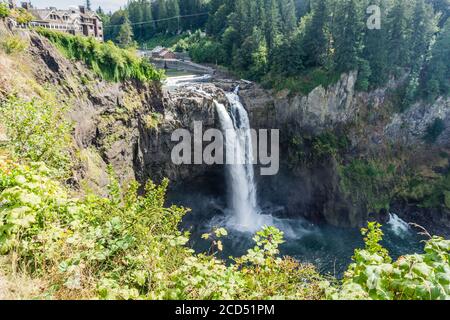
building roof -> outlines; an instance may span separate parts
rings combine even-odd
[[[165,48],[161,46],[158,46],[154,48],[151,52],[153,54],[158,54],[165,49]]]
[[[173,54],[172,51],[168,50],[169,49],[165,49],[163,50],[158,54],[161,56],[165,56],[167,54]]]
[[[157,55],[161,57],[162,57],[168,54],[173,54],[173,52],[169,49],[159,46],[157,46],[151,51],[152,55]]]
[[[79,9],[72,8],[67,10],[61,10],[53,8],[40,9],[32,8],[29,11],[37,20],[42,21],[50,20],[50,15],[56,15],[57,17],[56,21],[60,23],[74,23],[80,20],[80,17],[92,19],[92,18],[96,18],[101,21],[100,17],[94,12],[87,10],[85,14],[81,13]],[[64,16],[68,16],[67,20],[62,19]]]

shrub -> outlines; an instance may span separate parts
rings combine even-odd
[[[377,212],[382,209],[389,209],[391,199],[394,195],[396,183],[396,167],[392,164],[371,160],[354,160],[349,163],[339,167],[340,182],[341,190],[355,203],[365,203],[368,211]]]
[[[426,177],[419,175],[414,176],[408,180],[406,186],[401,191],[400,196],[409,202],[418,203],[420,207],[429,208],[437,208],[444,207],[450,208],[450,172],[446,174],[433,177]]]
[[[12,97],[3,103],[0,103],[0,119],[6,128],[10,141],[10,146],[15,155],[20,158],[35,162],[43,161],[53,169],[58,177],[66,176],[71,165],[70,150],[70,146],[72,142],[71,134],[72,126],[64,117],[65,107],[56,108],[51,102],[40,100],[25,101],[17,98]]]
[[[78,36],[74,36],[41,28],[36,31],[41,35],[47,38],[70,59],[82,61],[103,79],[115,82],[133,79],[144,82],[151,81],[160,81],[163,77],[163,71],[158,71],[150,63],[143,59],[138,57],[132,49],[122,49],[118,47],[112,42],[101,43],[93,38],[89,38]]]
[[[326,157],[336,157],[341,150],[345,150],[349,144],[348,138],[342,134],[338,136],[332,132],[328,131],[318,136],[314,137],[312,141],[313,156],[319,159]]]
[[[11,14],[11,12],[7,4],[3,3],[0,3],[0,19],[3,19],[7,17]]]
[[[104,298],[135,298],[158,288],[162,275],[167,276],[190,250],[179,246],[187,242],[186,236],[177,230],[177,226],[186,210],[177,207],[163,208],[164,196],[168,182],[164,181],[159,187],[150,182],[146,186],[146,196],[137,196],[137,184],[131,183],[125,192],[112,177],[108,198],[103,198],[92,195],[79,199],[71,197],[69,191],[65,187],[51,179],[48,168],[40,163],[33,163],[29,166],[13,165],[2,162],[0,166],[0,199],[2,206],[0,213],[0,246],[2,253],[15,252],[21,267],[35,275],[49,279],[58,290],[81,294],[82,290],[89,290]]]
[[[255,235],[256,246],[244,256],[229,265],[212,254],[195,254],[186,245],[189,234],[178,231],[178,225],[188,210],[174,206],[168,208],[164,207],[165,197],[168,181],[164,180],[160,186],[148,182],[145,195],[137,195],[138,185],[133,182],[123,189],[112,174],[108,197],[90,195],[74,199],[67,188],[52,179],[46,166],[41,163],[18,165],[8,161],[0,160],[0,248],[1,254],[14,253],[20,268],[49,281],[57,297],[98,297],[106,299],[162,298],[171,299],[252,299],[273,298],[296,299],[302,298],[315,299],[323,297],[322,278],[311,265],[303,266],[288,258],[282,259],[278,257],[278,247],[283,241],[281,232],[272,227],[266,227]],[[214,234],[219,238],[226,235],[225,229],[217,229]]]
[[[278,257],[279,252],[278,247],[283,242],[283,233],[275,228],[266,226],[254,236],[255,247],[248,250],[247,254],[239,258],[234,259],[234,263],[228,266],[222,261],[204,254],[186,258],[184,265],[170,278],[173,283],[173,289],[169,291],[166,298],[187,299],[319,299],[324,297],[324,278],[318,274],[314,267],[310,265],[302,265],[290,258],[283,258]],[[219,238],[227,234],[224,229],[217,229],[214,233],[216,237],[214,241],[219,250],[221,246]]]
[[[192,44],[189,49],[189,52],[192,59],[197,62],[208,63],[222,64],[224,60],[224,52],[221,45],[219,43],[209,39],[202,38],[201,40]]]
[[[279,91],[286,89],[290,90],[293,93],[298,93],[306,95],[319,86],[321,86],[325,88],[337,82],[340,78],[340,74],[334,73],[321,68],[313,68],[304,71],[296,76],[290,76],[286,77],[285,75],[274,73],[270,73],[264,77],[263,82],[264,85]]]
[[[15,19],[17,23],[22,24],[27,24],[32,21],[34,17],[33,16],[30,12],[22,8],[16,8],[12,10],[11,11],[10,15]]]
[[[4,51],[8,54],[15,54],[20,53],[26,50],[28,43],[20,37],[18,36],[8,36],[1,40],[0,39],[0,44]]]
[[[380,244],[383,234],[380,229],[380,225],[374,222],[369,224],[367,229],[363,229],[366,245],[365,249],[356,249],[353,258],[353,262],[349,267],[343,279],[342,286],[338,289],[330,287],[327,292],[329,299],[365,299],[388,300],[448,300],[450,296],[450,241],[435,236],[425,243],[425,254],[416,254],[403,256],[393,263],[386,250]]]

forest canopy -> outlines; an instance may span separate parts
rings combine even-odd
[[[358,90],[367,90],[385,85],[389,80],[408,75],[402,97],[404,106],[421,97],[433,99],[441,95],[447,95],[450,88],[450,64],[448,60],[450,53],[450,25],[447,21],[450,14],[449,0],[237,0],[160,0],[156,1],[134,0],[129,2],[126,8],[105,16],[107,39],[117,40],[122,26],[128,23],[132,28],[135,40],[142,44],[158,35],[170,37],[202,30],[202,37],[195,35],[182,38],[177,48],[189,51],[195,61],[221,64],[243,77],[264,83],[269,86],[304,92],[317,85],[324,85],[338,78],[341,73],[355,70],[359,71]],[[368,27],[368,21],[379,12],[379,28]],[[374,11],[373,6],[380,9]]]

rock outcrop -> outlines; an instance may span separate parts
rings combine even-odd
[[[417,103],[401,114],[393,113],[392,97],[398,87],[404,83],[405,77],[390,81],[386,87],[369,92],[359,92],[355,90],[357,72],[343,74],[337,83],[326,88],[319,86],[305,96],[293,94],[283,91],[278,93],[266,90],[254,84],[241,84],[240,96],[249,112],[253,128],[270,128],[279,129],[282,143],[280,152],[281,166],[281,173],[273,177],[260,177],[260,197],[285,206],[284,214],[290,217],[303,216],[315,222],[332,224],[338,226],[363,226],[369,218],[377,218],[380,213],[369,213],[364,203],[354,203],[341,190],[338,166],[334,158],[319,159],[313,160],[307,165],[292,164],[288,156],[292,152],[290,142],[294,136],[316,136],[326,131],[335,131],[340,128],[345,128],[351,143],[351,153],[346,158],[364,157],[365,155],[381,153],[388,145],[408,145],[418,149],[425,148],[424,137],[427,130],[437,118],[443,120],[444,128],[432,147],[450,147],[450,99],[440,99],[431,104]]]
[[[357,72],[352,72],[348,74],[343,74],[337,83],[327,88],[320,86],[316,88],[306,96],[296,95],[292,95],[287,91],[282,91],[278,93],[267,91],[255,85],[249,86],[243,86],[240,93],[244,105],[248,108],[253,127],[258,128],[279,128],[288,124],[294,127],[312,131],[317,133],[326,128],[335,126],[338,124],[352,121],[357,115],[357,108],[355,90],[355,84],[357,77]]]
[[[428,103],[420,102],[415,104],[402,114],[395,114],[390,122],[385,128],[385,136],[389,138],[392,141],[399,141],[405,145],[411,145],[424,144],[425,142],[424,138],[427,134],[427,130],[432,126],[436,119],[440,119],[442,122],[441,132],[436,132],[436,139],[435,144],[439,146],[450,146],[450,99],[446,99],[442,97],[433,103]]]
[[[16,93],[24,99],[39,97],[42,93],[41,87],[47,88],[54,95],[55,104],[68,105],[68,118],[73,122],[74,151],[75,157],[74,176],[71,183],[79,187],[83,186],[102,194],[109,182],[107,166],[111,165],[119,179],[124,182],[135,179],[144,184],[149,178],[159,182],[165,176],[176,182],[200,175],[213,168],[200,165],[192,166],[175,166],[171,160],[171,150],[175,143],[171,141],[171,135],[174,130],[180,128],[192,130],[194,121],[201,121],[206,129],[215,126],[215,111],[213,98],[225,102],[224,92],[213,85],[204,84],[199,88],[181,89],[170,92],[166,92],[159,83],[142,83],[138,81],[129,81],[118,83],[103,81],[84,65],[66,58],[45,38],[33,32],[23,32],[20,36],[30,43],[22,58],[34,63],[26,63],[26,71],[16,72],[17,83],[12,87],[7,87],[15,79],[4,79],[5,85],[0,86],[6,90],[5,94]],[[6,75],[14,73],[12,61],[0,61],[5,64],[4,70]]]

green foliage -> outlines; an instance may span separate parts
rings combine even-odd
[[[327,31],[329,24],[329,8],[326,0],[319,0],[315,2],[310,15],[303,17],[301,24],[302,29],[300,33],[302,45],[303,45],[305,57],[304,56],[305,66],[308,67],[323,66],[326,64],[329,35]]]
[[[312,151],[316,159],[321,159],[325,157],[331,157],[336,158],[340,150],[344,150],[348,147],[349,143],[348,139],[345,135],[341,135],[337,136],[337,135],[331,132],[327,131],[327,132],[313,138],[312,145]]]
[[[178,231],[178,225],[187,210],[175,206],[164,208],[167,179],[159,187],[149,182],[144,196],[137,195],[138,184],[132,183],[123,189],[112,174],[108,198],[99,197],[91,194],[80,198],[73,198],[67,188],[51,179],[48,169],[41,163],[32,163],[28,167],[1,160],[0,165],[0,247],[2,254],[13,252],[20,266],[35,276],[43,277],[51,282],[55,296],[74,295],[79,297],[84,292],[106,299],[164,298],[169,299],[240,299],[285,298],[290,299],[323,297],[323,291],[320,286],[322,279],[311,266],[302,266],[290,259],[278,258],[278,247],[282,242],[282,233],[273,227],[266,227],[255,235],[256,246],[230,266],[211,255],[195,255],[192,250],[184,246],[188,240],[188,234]],[[218,228],[206,237],[218,239],[227,235],[226,229]]]
[[[411,203],[415,203],[424,208],[445,208],[449,209],[449,203],[450,181],[450,173],[439,175],[435,177],[425,177],[419,174],[413,176],[407,180],[406,184],[399,193],[398,196],[406,200]]]
[[[141,47],[148,49],[152,49],[158,46],[162,46],[168,48],[172,48],[176,51],[179,52],[183,51],[187,51],[189,47],[189,43],[186,43],[190,37],[187,33],[179,35],[156,35],[145,41],[141,43]],[[182,48],[176,49],[180,47]]]
[[[55,174],[60,177],[66,176],[71,165],[70,151],[69,147],[72,142],[71,134],[72,126],[64,117],[66,107],[55,108],[53,104],[55,102],[38,100],[26,101],[13,97],[0,104],[0,120],[4,125],[11,140],[10,146],[15,155],[20,158],[29,160],[33,162],[46,162],[50,167],[55,168]]]
[[[310,92],[313,85],[322,85],[328,81],[311,81],[308,75],[318,69],[330,79],[336,79],[335,74],[357,70],[359,75],[356,84],[357,90],[365,91],[386,85],[389,80],[410,72],[409,84],[401,103],[403,109],[419,98],[434,99],[441,95],[447,95],[450,89],[447,64],[449,36],[448,9],[441,1],[412,0],[374,0],[370,3],[381,8],[381,29],[371,29],[366,26],[368,16],[365,11],[369,3],[353,0],[328,0],[306,1],[282,0],[158,0],[151,3],[147,0],[132,0],[126,7],[105,18],[105,39],[117,40],[120,29],[131,29],[127,25],[128,18],[133,24],[134,38],[146,47],[164,46],[173,47],[177,52],[188,51],[196,62],[217,63],[228,67],[233,73],[279,90],[286,89],[301,93]],[[206,29],[207,38],[191,42],[183,34]],[[208,16],[199,15],[208,12]]]
[[[360,203],[366,203],[368,211],[378,212],[382,209],[388,209],[395,192],[394,188],[396,184],[396,166],[385,162],[370,160],[354,160],[345,165],[341,165],[339,168],[340,181],[341,189],[355,204]]]
[[[347,0],[339,2],[336,14],[333,31],[335,44],[334,45],[335,49],[334,56],[335,69],[339,72],[347,72],[359,69],[358,61],[362,48],[362,41],[363,31],[365,27],[363,19],[363,9],[360,1],[354,0]]]
[[[28,44],[24,39],[19,36],[15,36],[11,35],[7,36],[2,39],[0,39],[0,47],[8,54],[17,54],[22,52],[26,50],[28,46]]]
[[[154,24],[150,23],[145,24],[143,23],[153,20],[153,12],[152,7],[150,1],[143,1],[130,1],[128,4],[127,9],[129,21],[134,24],[132,32],[137,40],[142,40],[147,38],[155,31]],[[119,28],[123,28],[123,24],[122,26]]]
[[[273,227],[265,227],[255,235],[254,240],[256,244],[253,249],[248,250],[247,254],[234,260],[232,264],[228,266],[222,261],[210,256],[202,255],[186,258],[184,266],[174,273],[172,279],[174,288],[168,292],[166,298],[187,299],[317,299],[323,297],[323,278],[317,274],[313,267],[308,265],[301,265],[289,258],[282,259],[278,257],[278,247],[283,241],[283,233]],[[218,228],[214,233],[217,237],[217,231],[223,237],[225,231]]]
[[[136,298],[141,294],[149,294],[150,290],[158,291],[161,285],[161,274],[167,276],[191,250],[181,246],[187,242],[187,235],[178,231],[176,227],[187,210],[176,207],[164,208],[164,197],[168,183],[167,179],[159,186],[148,182],[145,196],[137,196],[137,183],[131,183],[124,191],[112,176],[109,191],[109,197],[105,198],[89,195],[83,198],[71,198],[69,190],[50,178],[48,169],[42,164],[33,164],[29,166],[2,164],[0,174],[0,198],[3,205],[0,212],[0,244],[3,253],[15,252],[21,264],[34,274],[49,277],[58,290],[92,290],[103,298]]]
[[[366,245],[366,249],[356,249],[353,261],[346,272],[340,288],[329,288],[327,294],[330,299],[363,299],[386,300],[448,300],[450,296],[450,241],[435,236],[425,243],[425,255],[416,254],[403,256],[393,263],[386,250],[380,244],[383,235],[377,223],[369,223],[368,229],[364,230]]]
[[[2,19],[7,17],[10,16],[11,12],[7,4],[3,3],[0,3],[0,18]]]
[[[376,222],[369,222],[367,228],[363,228],[361,231],[362,235],[366,237],[364,238],[365,246],[365,250],[371,254],[376,254],[383,258],[383,261],[387,262],[391,262],[391,258],[389,257],[389,253],[380,243],[382,240],[384,235],[381,229],[381,225]],[[357,250],[353,259],[356,260],[356,255],[361,251]]]
[[[225,53],[224,63],[236,72],[246,75],[252,63],[252,53],[260,54],[262,47],[266,46],[266,67],[262,69],[263,76],[248,77],[279,89],[287,88],[297,92],[309,92],[305,70],[323,69],[327,72],[339,73],[359,70],[357,89],[363,91],[385,85],[388,80],[410,71],[413,76],[413,86],[405,100],[406,105],[417,99],[419,90],[416,84],[420,75],[423,93],[434,98],[440,94],[447,94],[449,90],[445,76],[448,64],[445,59],[448,55],[448,26],[441,25],[440,31],[438,21],[445,22],[446,10],[441,14],[424,0],[395,0],[389,1],[375,0],[370,3],[381,7],[381,29],[371,29],[366,26],[368,16],[364,13],[369,4],[354,0],[321,0],[298,4],[301,12],[297,23],[291,0],[237,0],[230,4],[227,0],[216,0],[211,4],[210,15],[207,27],[207,33],[222,45]],[[255,29],[260,30],[264,37],[264,42],[252,35]],[[433,35],[439,33],[437,43],[433,46]],[[259,44],[254,46],[249,39]]]
[[[246,77],[252,80],[259,80],[266,74],[268,65],[268,54],[267,43],[261,30],[255,27],[250,35],[246,38],[244,40],[241,48],[237,49],[236,54],[233,58],[232,65]]]
[[[316,136],[310,136],[306,135],[296,136],[290,141],[289,148],[289,162],[291,166],[296,167],[296,166],[312,164],[333,158],[339,160],[341,155],[348,149],[350,143],[347,136],[343,133],[337,133],[330,131],[326,131],[321,134]]]
[[[279,91],[286,89],[290,90],[293,93],[300,93],[306,95],[319,86],[321,86],[324,88],[336,83],[340,78],[340,74],[320,68],[316,68],[314,69],[306,70],[293,77],[285,76],[278,74],[271,73],[266,76],[263,80],[266,85],[271,87]]]
[[[130,23],[128,19],[126,19],[124,24],[120,27],[119,32],[117,36],[116,41],[120,47],[125,48],[131,47],[134,44],[133,39],[133,32]]]
[[[449,19],[438,36],[435,43],[432,48],[431,53],[431,58],[427,61],[421,80],[421,85],[422,95],[432,100],[441,95],[444,96],[448,96],[450,91],[450,65],[448,62],[448,58],[450,54],[450,21]]]
[[[69,58],[81,61],[83,62],[101,77],[110,81],[121,81],[133,79],[145,82],[148,81],[160,81],[163,76],[162,71],[158,71],[148,62],[141,58],[137,57],[133,51],[119,48],[111,42],[101,43],[92,38],[88,38],[79,36],[74,36],[58,32],[50,31],[46,29],[37,29],[38,33],[47,38]]]
[[[368,61],[363,59],[359,59],[358,64],[358,68],[359,72],[358,73],[358,78],[355,86],[357,90],[362,91],[366,91],[369,89],[370,85],[370,80],[372,73],[372,71],[370,65]]]
[[[128,19],[132,24],[134,39],[145,47],[149,43],[151,48],[160,45],[169,47],[174,44],[168,45],[157,41],[158,38],[175,37],[180,34],[204,28],[208,17],[207,13],[210,0],[160,0],[156,1],[144,0],[132,0],[127,3],[125,7],[107,16],[107,19],[103,21],[105,26],[105,39],[110,40],[116,40],[119,32]]]
[[[192,59],[197,62],[210,63],[222,63],[224,58],[224,54],[221,45],[213,40],[205,38],[203,38],[196,42],[192,43],[189,48],[189,52]]]
[[[33,20],[34,16],[28,11],[22,8],[13,8],[15,9],[11,10],[10,15],[17,23],[22,24],[27,24]]]
[[[450,210],[450,190],[448,191],[444,191],[444,203],[447,209]]]

